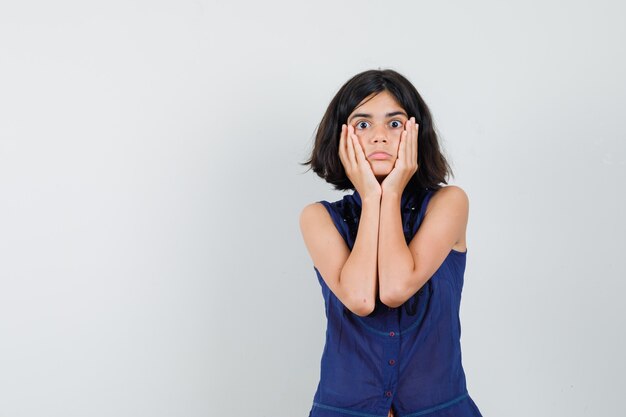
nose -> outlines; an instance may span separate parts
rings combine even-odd
[[[388,132],[385,125],[384,124],[380,124],[376,126],[371,130],[371,136],[370,140],[374,143],[381,143],[379,142],[385,143],[388,141],[387,136]]]

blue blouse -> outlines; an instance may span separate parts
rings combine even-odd
[[[467,252],[451,251],[441,266],[419,291],[398,308],[389,308],[377,298],[374,312],[363,318],[349,311],[332,292],[314,265],[323,294],[327,324],[325,347],[322,353],[320,379],[308,417],[387,417],[391,406],[397,417],[480,417],[481,413],[468,393],[461,359],[459,310]],[[361,208],[361,199],[357,191],[335,202],[320,201],[328,210],[337,229],[351,250],[356,237]],[[435,191],[428,189],[407,189],[402,193],[401,204],[403,231],[408,245],[416,233],[424,216],[428,202]]]

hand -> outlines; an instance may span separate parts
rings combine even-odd
[[[401,135],[397,158],[395,162],[394,167],[381,184],[383,194],[386,192],[402,194],[404,189],[417,170],[418,166],[417,162],[418,152],[418,139],[419,125],[416,124],[414,116],[405,123],[405,129]]]
[[[370,165],[366,158],[362,148],[354,132],[353,126],[343,124],[341,132],[339,146],[339,156],[346,174],[363,200],[366,197],[373,195],[381,197],[382,193],[382,189],[372,170]]]

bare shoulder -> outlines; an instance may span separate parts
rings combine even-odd
[[[466,192],[460,187],[456,185],[447,185],[436,191],[432,197],[427,207],[426,212],[430,210],[438,210],[443,209],[452,211],[459,214],[467,214],[469,210],[469,199]]]
[[[299,219],[301,228],[317,225],[321,223],[325,223],[330,220],[330,216],[327,210],[322,203],[316,202],[306,205],[301,211]]]
[[[299,221],[301,232],[306,241],[311,236],[319,236],[328,233],[339,233],[337,232],[330,214],[324,205],[318,201],[307,205],[303,208],[300,214]]]

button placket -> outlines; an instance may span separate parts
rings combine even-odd
[[[382,397],[385,403],[384,407],[389,407],[393,399],[398,383],[399,370],[396,363],[400,350],[400,333],[395,330],[399,324],[397,316],[390,315],[386,317],[387,333],[384,337],[381,363],[383,375]]]

